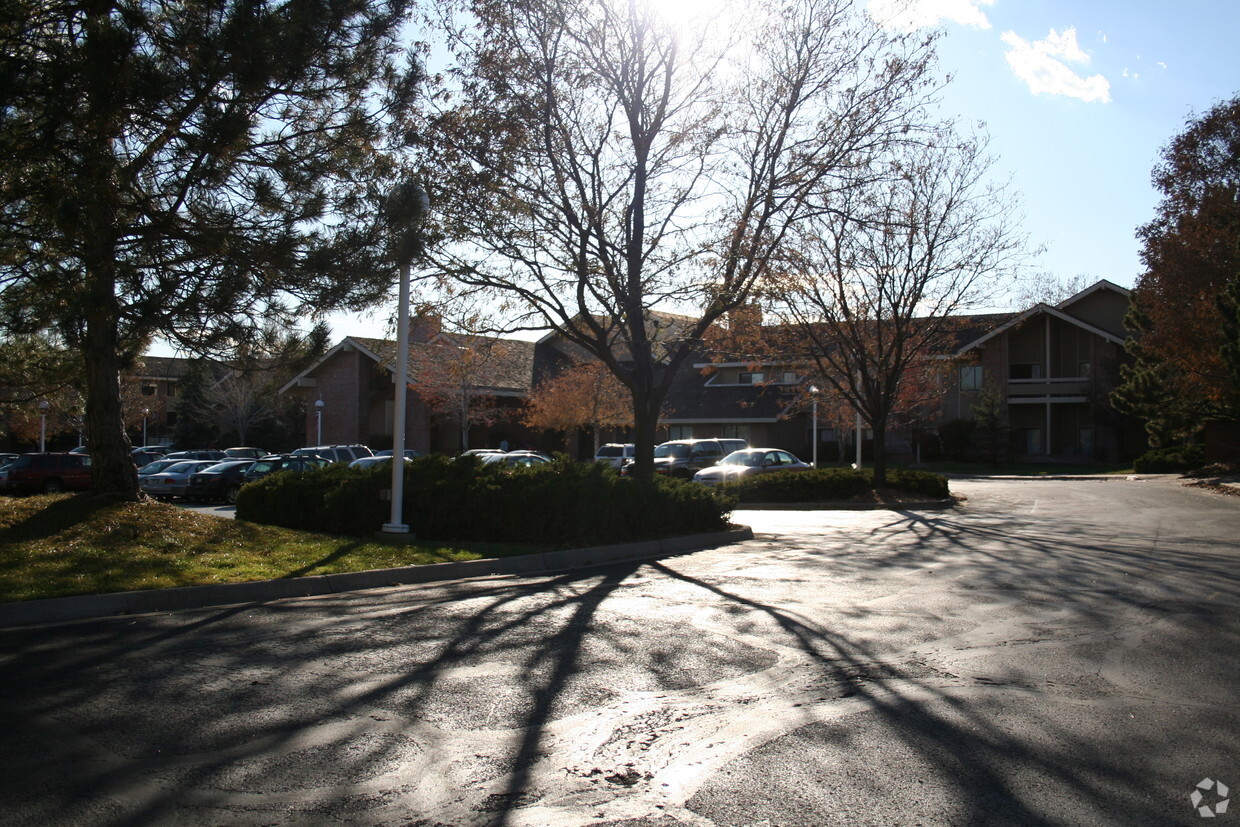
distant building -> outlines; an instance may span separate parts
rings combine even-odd
[[[952,338],[935,357],[942,365],[936,398],[916,419],[903,422],[888,435],[888,450],[896,457],[913,457],[917,440],[931,437],[946,420],[969,418],[988,379],[1000,387],[1012,436],[1011,453],[1018,457],[1112,461],[1143,449],[1140,431],[1113,412],[1106,397],[1118,381],[1118,369],[1125,356],[1123,319],[1130,301],[1130,291],[1104,280],[1055,305],[1039,304],[1023,312],[961,317]],[[420,320],[411,334],[406,431],[409,448],[450,453],[469,447],[521,446],[564,451],[584,459],[593,440],[535,432],[520,423],[520,407],[541,381],[586,355],[554,333],[536,342],[445,333],[434,320]],[[665,402],[658,438],[715,437],[742,438],[754,445],[786,449],[804,457],[812,453],[812,434],[818,433],[820,458],[843,455],[843,441],[852,439],[851,426],[834,427],[822,414],[832,398],[805,358],[768,354],[718,358],[704,342],[699,359],[679,373]],[[280,390],[306,400],[308,441],[321,431],[323,443],[366,443],[375,448],[392,444],[395,342],[348,336]],[[469,426],[463,439],[460,423],[469,413],[470,402],[489,404],[488,414]],[[808,386],[819,384],[820,423],[812,427]],[[612,432],[605,439],[626,442],[624,432]]]

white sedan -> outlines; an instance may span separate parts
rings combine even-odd
[[[698,471],[692,479],[697,482],[709,485],[716,485],[754,475],[783,471],[802,471],[811,469],[813,466],[800,460],[789,452],[780,449],[758,448],[749,448],[733,452],[712,466]]]

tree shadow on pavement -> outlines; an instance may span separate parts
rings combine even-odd
[[[860,517],[847,529],[752,541],[715,554],[617,565],[527,581],[496,579],[0,633],[0,809],[33,824],[387,822],[508,825],[545,800],[548,768],[614,795],[643,795],[638,768],[604,763],[598,746],[569,751],[557,739],[557,723],[607,712],[620,721],[629,699],[669,705],[743,675],[769,684],[768,705],[796,694],[799,718],[761,742],[737,747],[686,803],[695,813],[733,813],[778,824],[863,823],[870,819],[1035,824],[1071,821],[1035,793],[1049,789],[1077,804],[1068,813],[1128,824],[1169,820],[1150,808],[1151,792],[1180,783],[1171,770],[1130,756],[1166,754],[1168,746],[1138,732],[1126,738],[1123,755],[1101,730],[1123,723],[1089,719],[1107,685],[1057,694],[1037,668],[1010,657],[1008,673],[979,675],[944,665],[913,643],[884,644],[874,619],[887,613],[906,625],[939,624],[926,634],[946,635],[958,620],[935,604],[888,607],[884,599],[916,600],[922,580],[947,582],[961,612],[1009,605],[1033,627],[1059,612],[1119,636],[1134,611],[1154,611],[1154,621],[1191,630],[1214,606],[1240,602],[1240,580],[1222,539],[1150,553],[1150,540],[1117,526],[1101,543],[1079,523],[944,512],[928,516],[909,512]],[[926,812],[882,811],[882,773],[934,776]],[[816,592],[834,583],[851,602],[836,605]],[[873,811],[839,810],[864,792]],[[709,712],[744,724],[746,711],[739,708]],[[914,788],[892,796],[894,802],[922,801]]]

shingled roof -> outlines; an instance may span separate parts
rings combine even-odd
[[[485,353],[485,357],[477,363],[473,377],[475,386],[480,390],[504,394],[524,394],[530,392],[533,383],[535,342],[460,334],[441,334],[426,342],[410,343],[408,365],[410,381],[416,384],[421,367],[431,361],[452,359],[455,350],[466,348]],[[347,337],[346,341],[353,341],[389,371],[396,363],[396,341],[359,337]]]

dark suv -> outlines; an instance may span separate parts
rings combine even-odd
[[[708,438],[710,439],[685,439],[666,442],[656,447],[654,453],[654,472],[659,474],[691,479],[697,471],[714,465],[725,456],[735,451],[748,447],[747,441],[739,439]]]
[[[246,482],[262,478],[279,471],[303,471],[326,466],[329,461],[317,456],[309,456],[286,454],[280,455],[270,455],[257,460],[245,471],[244,478]]]
[[[292,454],[300,456],[317,456],[332,462],[350,463],[356,459],[374,455],[366,445],[354,444],[352,445],[323,445],[296,449]]]
[[[88,455],[67,453],[23,454],[7,466],[4,484],[5,490],[17,493],[56,493],[73,490],[88,490],[91,482],[91,460]]]

